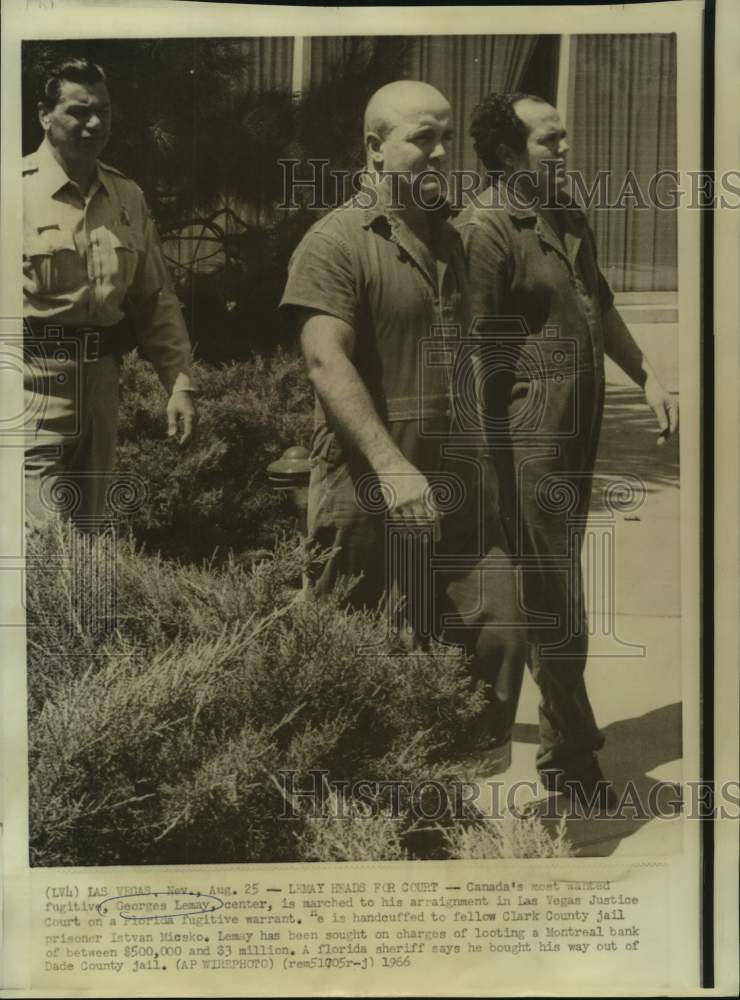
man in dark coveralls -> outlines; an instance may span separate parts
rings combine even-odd
[[[556,109],[541,99],[523,94],[491,95],[474,113],[471,130],[478,155],[490,172],[497,172],[502,180],[488,188],[477,206],[468,206],[456,221],[465,246],[473,316],[483,318],[478,326],[485,335],[485,379],[492,453],[499,477],[499,502],[511,549],[523,569],[523,605],[530,623],[528,663],[541,692],[538,770],[546,788],[610,799],[596,756],[603,743],[583,682],[588,642],[579,549],[588,510],[604,400],[604,354],[610,356],[642,389],[658,420],[661,444],[678,426],[677,404],[663,388],[614,307],[613,296],[597,265],[594,238],[581,211],[567,203],[566,134]]]
[[[449,209],[443,197],[441,168],[453,136],[449,102],[425,82],[401,81],[384,86],[369,100],[364,125],[367,168],[361,192],[315,224],[294,253],[281,306],[292,308],[317,402],[308,511],[310,537],[331,554],[315,583],[318,594],[329,592],[341,578],[357,580],[348,598],[354,607],[375,607],[384,599],[411,598],[386,552],[389,518],[410,531],[435,519],[433,556],[445,559],[445,569],[419,575],[419,587],[429,587],[437,622],[442,614],[462,617],[444,632],[444,640],[463,643],[472,656],[473,675],[485,683],[489,702],[481,732],[492,755],[491,771],[509,766],[511,730],[523,672],[526,630],[518,611],[511,563],[500,547],[502,534],[492,505],[483,501],[488,482],[480,462],[481,438],[459,448],[448,445],[455,430],[456,388],[450,358],[468,327],[467,287],[460,236],[448,220]],[[459,497],[444,514],[435,509],[435,487],[443,484]],[[426,363],[425,347],[431,342],[442,348],[443,362]],[[386,508],[374,510],[369,498],[383,486]]]

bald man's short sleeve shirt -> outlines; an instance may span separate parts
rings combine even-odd
[[[440,550],[467,554],[483,552],[493,536],[492,508],[483,502],[478,432],[460,431],[460,412],[471,381],[460,377],[467,370],[469,319],[468,291],[460,236],[442,212],[436,219],[430,248],[420,242],[389,205],[381,203],[365,209],[355,202],[331,212],[308,232],[293,255],[281,307],[300,307],[338,318],[351,326],[355,334],[352,361],[395,445],[412,465],[459,502],[442,519]],[[321,586],[329,588],[337,576],[362,576],[357,601],[371,604],[387,584],[384,542],[384,508],[362,502],[373,493],[367,482],[374,477],[365,459],[341,443],[341,427],[330,426],[318,400],[312,448],[308,511],[308,533],[322,547],[334,552],[321,575]]]
[[[440,418],[449,420],[452,411],[450,350],[444,350],[465,335],[468,319],[467,289],[461,240],[445,217],[436,219],[434,255],[429,251],[380,197],[370,209],[354,201],[335,210],[312,227],[294,253],[281,305],[302,307],[339,318],[355,331],[354,363],[382,419],[389,424],[399,421]]]

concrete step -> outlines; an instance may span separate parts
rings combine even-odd
[[[669,304],[664,305],[636,304],[634,305],[623,305],[617,307],[621,315],[628,324],[677,323],[678,319],[678,308]]]
[[[623,292],[615,293],[615,305],[628,324],[678,323],[678,299],[677,292],[671,291],[656,291],[654,292]]]
[[[648,358],[659,379],[668,390],[674,392],[678,392],[678,341],[679,331],[678,322],[640,322],[626,315],[624,308],[620,308],[620,312],[638,345]],[[629,386],[634,384],[614,363],[606,359],[606,382],[616,385]]]
[[[626,304],[630,305],[647,303],[676,304],[678,300],[678,291],[670,290],[646,291],[621,291],[615,292],[615,300],[617,305]]]
[[[618,480],[620,476],[638,477],[646,486],[645,504],[628,516],[615,515],[613,562],[591,575],[584,565],[590,626],[589,659],[585,680],[596,717],[607,738],[600,763],[619,799],[629,787],[637,792],[641,804],[649,804],[651,790],[657,782],[679,783],[686,780],[682,758],[682,656],[691,655],[682,648],[680,570],[680,510],[678,441],[656,447],[654,421],[638,389],[613,386],[608,389],[596,474],[598,480]],[[569,819],[566,836],[583,857],[613,856],[627,858],[673,855],[682,851],[685,827],[680,817],[665,818],[635,815],[628,808],[623,818]],[[536,784],[535,758],[539,736],[538,715],[539,690],[527,670],[514,726],[511,768],[499,775],[484,759],[472,761],[464,774],[501,803],[512,797],[518,806],[542,793]],[[593,502],[588,531],[604,532],[603,509]],[[670,348],[676,351],[675,329]]]

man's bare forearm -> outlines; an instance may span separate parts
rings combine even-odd
[[[654,374],[652,368],[616,308],[613,305],[604,317],[604,340],[606,354],[638,385],[642,388],[649,377]]]
[[[329,362],[314,361],[310,366],[308,373],[312,384],[332,425],[339,430],[342,441],[365,458],[372,469],[377,473],[390,471],[398,467],[407,465],[407,461],[394,443],[378,414],[369,392],[350,359],[340,355],[334,355]]]

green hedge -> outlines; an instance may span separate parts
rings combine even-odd
[[[267,466],[291,445],[309,446],[312,422],[312,397],[301,359],[279,349],[269,360],[262,358],[216,367],[196,363],[193,374],[200,390],[197,401],[200,423],[193,443],[182,447],[166,436],[165,396],[152,367],[131,353],[123,359],[117,473],[139,475],[145,482],[148,494],[147,502],[127,519],[136,538],[158,553],[183,560],[222,559],[230,550],[240,552],[271,547],[277,534],[293,528],[294,517],[284,495],[275,493],[267,479]]]
[[[299,788],[312,770],[328,770],[331,782],[438,779],[449,773],[446,763],[463,754],[483,699],[470,686],[462,655],[442,646],[420,655],[396,655],[379,616],[344,612],[335,602],[309,600],[291,585],[304,566],[303,548],[287,543],[248,570],[231,560],[219,568],[186,566],[138,553],[126,542],[120,547],[117,571],[117,629],[102,637],[85,630],[70,605],[69,529],[53,528],[31,542],[31,557],[48,570],[29,576],[29,643],[31,850],[35,865],[70,865],[223,862],[404,856],[414,817],[388,818],[387,811],[327,825],[296,801],[296,819],[280,819],[293,795],[276,780],[280,769],[294,770]]]
[[[309,567],[289,511],[267,483],[266,466],[289,445],[309,443],[311,400],[300,360],[280,352],[269,363],[260,359],[216,369],[196,365],[201,419],[196,442],[182,449],[165,437],[164,396],[150,367],[133,356],[124,360],[118,471],[143,477],[150,499],[121,526],[116,546],[58,523],[28,539],[28,664],[31,863],[39,866],[502,856],[554,856],[570,849],[533,824],[497,830],[488,822],[451,823],[450,803],[438,822],[423,822],[407,800],[392,813],[388,794],[371,806],[335,791],[317,816],[278,781],[280,770],[295,771],[300,791],[312,772],[328,772],[331,782],[450,782],[472,744],[484,697],[472,688],[463,655],[440,645],[425,653],[403,654],[389,642],[382,616],[344,611],[340,594],[324,602],[310,599],[295,587]],[[108,583],[115,599],[115,628],[92,629],[84,610]]]

